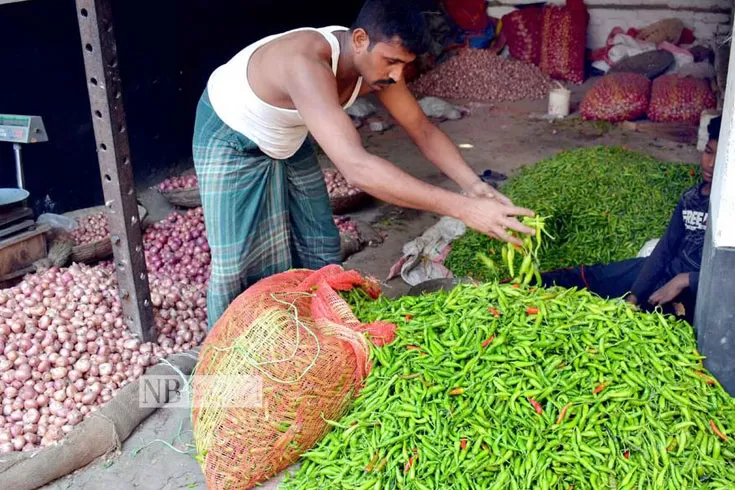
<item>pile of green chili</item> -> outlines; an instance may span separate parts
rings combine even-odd
[[[696,183],[699,176],[697,166],[665,163],[646,155],[618,148],[596,147],[566,151],[529,167],[525,167],[509,180],[503,190],[516,204],[533,209],[539,215],[553,217],[546,224],[546,229],[556,239],[547,242],[542,250],[541,269],[545,271],[568,266],[602,263],[635,257],[647,240],[660,237],[664,232],[681,193]],[[478,257],[478,252],[487,253],[492,260],[495,254],[499,262],[502,244],[476,232],[469,232],[454,243],[445,265],[457,276],[472,276],[486,280],[509,277],[507,269],[500,269],[494,273],[486,268]]]
[[[515,285],[486,284],[479,286],[460,286],[451,292],[373,302],[350,292],[353,308],[362,321],[382,319],[399,325],[397,341],[383,348],[372,350],[373,369],[350,411],[341,420],[329,422],[336,427],[316,447],[304,454],[302,467],[281,487],[287,490],[321,489],[382,490],[400,488],[421,490],[434,489],[716,489],[735,488],[735,448],[731,434],[735,427],[735,403],[702,366],[690,325],[670,317],[636,312],[625,302],[603,300],[585,291],[554,289],[524,289]]]

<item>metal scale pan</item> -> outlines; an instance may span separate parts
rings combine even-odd
[[[23,189],[15,188],[0,188],[0,213],[8,212],[9,211],[16,207],[21,207],[24,205],[24,201],[29,197],[29,192]]]

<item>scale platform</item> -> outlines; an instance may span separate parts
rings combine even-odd
[[[21,144],[39,143],[48,141],[48,137],[41,116],[33,116],[0,114],[0,141]]]

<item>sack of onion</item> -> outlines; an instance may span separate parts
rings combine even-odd
[[[696,79],[692,77],[679,77],[675,75],[665,75],[654,80],[652,87],[651,100],[648,111],[648,116],[650,120],[658,122],[677,122],[682,121],[696,123],[700,120],[701,113],[707,109],[712,109],[716,107],[717,101],[711,89],[708,81]]]
[[[585,81],[585,55],[589,14],[583,0],[567,0],[565,7],[553,5],[544,7],[542,17],[542,42],[539,66],[543,72],[556,79],[566,80],[573,83],[580,84]]]
[[[649,106],[650,92],[650,81],[644,75],[632,73],[613,73],[602,78],[587,92],[580,106],[580,113],[584,119],[616,122],[636,120],[644,116]]]

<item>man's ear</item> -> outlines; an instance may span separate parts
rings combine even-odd
[[[353,50],[358,54],[368,51],[370,46],[370,39],[366,31],[361,28],[357,28],[352,32],[352,36]]]

